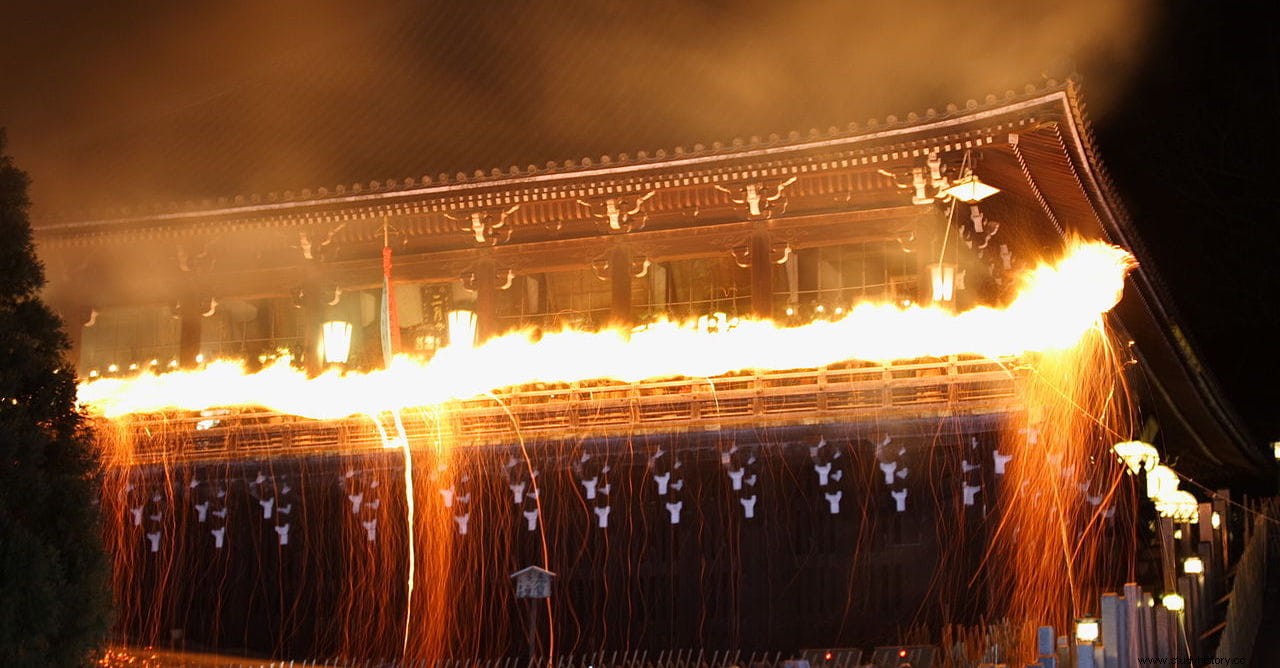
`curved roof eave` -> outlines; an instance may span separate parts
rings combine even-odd
[[[1225,398],[1218,382],[1201,361],[1186,336],[1169,290],[1156,268],[1100,159],[1093,132],[1083,106],[1077,84],[1070,82],[1052,95],[1060,98],[1066,121],[1064,127],[1071,141],[1067,143],[1085,194],[1089,199],[1106,234],[1133,253],[1140,263],[1130,278],[1143,308],[1156,325],[1164,348],[1173,353],[1179,371],[1192,386],[1222,433],[1243,456],[1257,468],[1249,473],[1262,480],[1270,464]],[[1146,358],[1160,351],[1144,350]]]

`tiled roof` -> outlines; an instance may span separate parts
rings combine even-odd
[[[572,176],[615,167],[641,167],[678,161],[722,158],[767,149],[803,148],[821,142],[858,139],[889,131],[928,125],[951,118],[967,116],[986,110],[997,110],[1015,103],[1074,87],[1074,78],[1063,83],[1049,78],[1039,85],[1026,84],[1021,92],[1006,90],[1002,95],[988,94],[981,101],[970,98],[962,104],[948,104],[944,107],[850,123],[843,127],[813,128],[804,133],[793,130],[783,135],[775,133],[673,147],[546,162],[542,164],[515,165],[463,172],[431,174],[311,187],[177,201],[154,202],[77,211],[65,211],[44,214],[38,222],[42,225],[144,218],[179,213],[195,213],[266,204],[321,204],[364,195],[406,193],[427,188],[488,184],[512,179],[552,175]]]

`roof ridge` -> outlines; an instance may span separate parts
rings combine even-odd
[[[373,179],[367,183],[339,184],[332,186],[304,187],[253,193],[91,208],[65,212],[52,212],[39,216],[39,223],[50,224],[95,221],[222,209],[229,207],[282,203],[319,204],[345,197],[437,186],[476,184],[513,178],[555,174],[586,173],[603,166],[611,167],[662,163],[667,160],[728,155],[750,149],[797,147],[814,140],[852,138],[890,128],[923,124],[1031,98],[1051,91],[1068,89],[1079,84],[1079,75],[1071,73],[1063,83],[1049,77],[1039,84],[1027,83],[1021,93],[1009,88],[1000,96],[989,92],[980,104],[976,98],[968,98],[963,105],[948,103],[941,111],[931,106],[923,112],[912,111],[901,117],[895,113],[863,122],[849,122],[844,129],[831,125],[824,131],[812,127],[806,134],[792,129],[784,137],[778,133],[734,137],[728,141],[712,141],[710,146],[700,143],[648,150],[549,161],[542,167],[530,164],[523,168],[513,164],[507,168],[476,169],[470,175],[460,171],[451,176],[445,172],[432,176]]]

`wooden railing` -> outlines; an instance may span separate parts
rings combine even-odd
[[[518,388],[432,408],[401,411],[401,419],[410,443],[445,438],[455,446],[512,444],[521,439],[601,437],[619,434],[663,433],[869,420],[897,420],[997,414],[1016,409],[1020,373],[1014,359],[952,358],[891,365],[847,364],[813,370],[743,373],[707,378],[625,383],[601,381]],[[134,464],[175,460],[196,461],[378,450],[385,446],[378,428],[369,417],[360,416],[337,420],[314,420],[242,408],[194,413],[138,415],[122,419],[132,433]],[[395,425],[388,414],[380,417],[384,431],[395,434]]]

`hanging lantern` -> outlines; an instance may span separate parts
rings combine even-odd
[[[1147,492],[1150,499],[1157,502],[1178,491],[1179,479],[1176,473],[1167,466],[1159,465],[1147,473]]]
[[[449,346],[475,347],[477,332],[477,320],[475,312],[468,310],[453,310],[448,313],[447,320],[449,339]]]
[[[1156,500],[1156,508],[1161,517],[1169,518],[1177,522],[1198,523],[1199,515],[1199,505],[1197,499],[1191,493],[1181,490],[1175,490]]]
[[[954,298],[956,283],[956,265],[949,263],[937,263],[928,265],[930,273],[932,290],[932,298],[935,303],[951,302]]]
[[[1126,466],[1131,474],[1137,475],[1140,470],[1152,471],[1160,462],[1159,452],[1153,445],[1139,441],[1124,441],[1113,446],[1113,451]]]
[[[338,320],[322,323],[321,355],[325,364],[347,364],[351,348],[353,328],[351,322]]]
[[[976,203],[1000,192],[1000,189],[982,182],[971,170],[966,170],[962,177],[940,193],[941,197],[949,197],[970,204]]]

